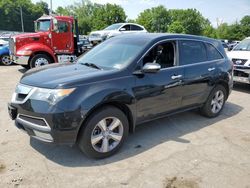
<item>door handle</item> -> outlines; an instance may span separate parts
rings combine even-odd
[[[213,67],[212,68],[208,68],[209,73],[210,72],[216,69]]]
[[[172,76],[171,77],[172,81],[173,80],[177,79],[182,78],[182,75],[174,75]]]

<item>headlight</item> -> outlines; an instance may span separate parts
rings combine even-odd
[[[32,54],[32,51],[30,50],[21,50],[17,52],[17,55],[26,56],[28,56]]]
[[[55,105],[58,102],[72,93],[75,89],[76,88],[66,89],[52,89],[36,88],[32,95],[31,94],[30,99],[43,101],[47,102],[51,105]]]

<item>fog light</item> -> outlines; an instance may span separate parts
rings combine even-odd
[[[41,132],[34,130],[33,129],[34,134],[38,137],[52,142],[53,140],[52,136],[50,134]]]

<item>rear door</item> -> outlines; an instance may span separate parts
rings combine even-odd
[[[183,107],[191,106],[203,103],[205,102],[212,88],[214,80],[216,76],[217,69],[216,64],[217,61],[215,57],[220,58],[222,57],[217,51],[213,45],[199,41],[185,40],[180,40],[179,43],[180,60],[180,64],[184,69],[184,77],[183,81],[184,87],[185,92],[183,93],[182,104]]]

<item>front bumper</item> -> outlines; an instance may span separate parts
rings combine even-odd
[[[233,80],[235,82],[245,83],[250,84],[250,69],[244,69],[240,68],[242,69],[234,69],[234,73]]]
[[[10,55],[10,59],[16,64],[23,65],[28,65],[29,60],[30,56],[18,56]]]
[[[33,111],[29,109],[29,110],[25,109],[28,104],[17,104],[9,103],[8,106],[9,115],[15,122],[16,127],[21,130],[27,133],[29,136],[44,142],[49,143],[61,144],[72,145],[76,142],[78,132],[82,121],[79,110],[71,112],[65,112],[58,110],[53,109],[53,113],[43,112],[37,112],[42,110],[33,108]],[[31,101],[26,101],[29,103]]]

